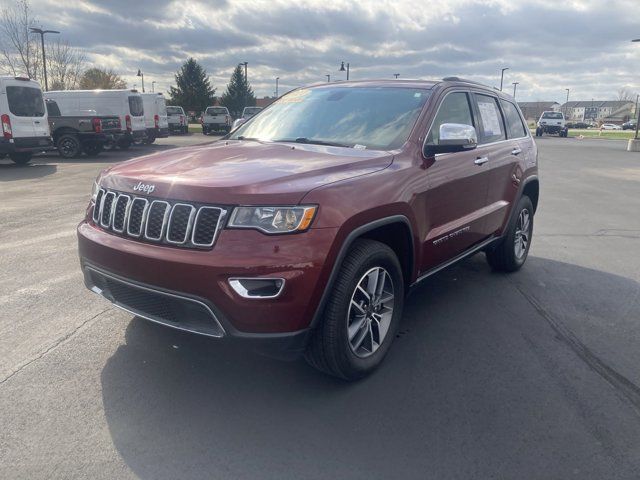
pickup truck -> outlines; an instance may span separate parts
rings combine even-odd
[[[218,132],[222,131],[226,133],[229,133],[231,129],[231,117],[227,108],[225,107],[207,107],[201,118],[202,128],[202,132],[205,136],[214,131]]]
[[[83,152],[88,156],[96,156],[102,151],[105,145],[116,142],[122,134],[121,123],[118,115],[108,116],[100,116],[91,111],[78,112],[78,115],[62,115],[56,101],[47,98],[45,102],[48,114],[48,120],[55,147],[63,158],[76,158]]]

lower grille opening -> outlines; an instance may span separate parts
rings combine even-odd
[[[216,337],[224,336],[224,330],[213,312],[203,303],[195,300],[140,286],[116,278],[88,267],[87,272],[93,290],[117,305],[134,314],[152,321],[180,329]]]

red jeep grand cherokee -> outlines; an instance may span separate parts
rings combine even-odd
[[[483,250],[492,268],[509,272],[520,268],[527,257],[539,192],[536,147],[513,98],[485,86],[453,77],[438,82],[414,81],[369,81],[328,84],[293,90],[219,142],[149,155],[111,167],[98,176],[85,219],[78,227],[79,250],[87,287],[130,313],[168,326],[209,336],[241,339],[284,356],[302,353],[315,368],[349,380],[363,376],[380,364],[396,335],[408,287],[467,256]]]

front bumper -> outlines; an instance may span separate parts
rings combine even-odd
[[[277,236],[267,236],[252,230],[222,230],[214,248],[206,251],[185,249],[146,243],[108,233],[83,220],[78,228],[79,250],[83,270],[86,278],[88,267],[127,282],[157,291],[196,300],[207,306],[220,324],[223,336],[269,344],[285,344],[289,350],[306,339],[307,331],[318,306],[331,269],[330,261],[336,229],[313,229],[301,234]],[[284,278],[286,282],[283,292],[276,298],[247,299],[242,297],[229,286],[229,279],[235,277],[251,277]],[[199,333],[206,333],[193,328],[182,328]],[[159,322],[179,329],[170,322]],[[91,290],[94,285],[90,281],[86,284]]]
[[[9,139],[1,138],[0,141],[0,154],[30,152],[34,153],[39,152],[52,150],[55,148],[51,137],[46,137],[21,137]]]

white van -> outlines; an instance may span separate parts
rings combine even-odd
[[[142,93],[141,95],[143,100],[145,123],[147,137],[145,143],[150,144],[154,142],[156,138],[165,138],[169,136],[169,129],[166,103],[162,93]]]
[[[146,139],[146,131],[143,101],[141,95],[137,90],[119,89],[112,90],[85,90],[51,91],[46,92],[47,99],[55,100],[63,115],[73,115],[79,112],[90,110],[101,116],[118,115],[123,129],[123,134],[117,141],[118,146],[123,149],[129,148],[132,143],[140,143]]]
[[[53,145],[49,128],[47,114],[40,85],[36,81],[21,77],[0,77],[0,112],[2,137],[0,137],[0,159],[8,155],[17,164],[27,164],[34,153],[52,149]]]

